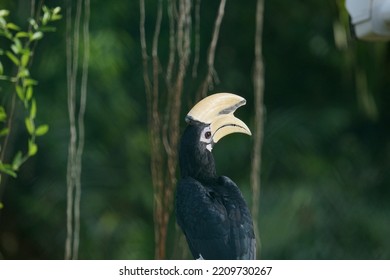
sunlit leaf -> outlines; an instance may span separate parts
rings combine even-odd
[[[37,107],[35,99],[33,99],[31,103],[30,113],[30,117],[32,120],[35,119],[37,110]]]
[[[9,128],[2,128],[4,129],[0,130],[0,137],[2,137],[6,135],[8,135],[9,131]]]
[[[32,98],[33,94],[33,88],[32,86],[28,86],[26,92],[26,98],[28,101]]]
[[[20,29],[20,27],[13,23],[7,23],[6,27],[9,29],[17,31],[21,30]]]
[[[4,9],[3,9],[1,10],[0,11],[0,17],[5,17],[9,15],[9,11]]]
[[[5,121],[7,116],[6,112],[4,108],[5,107],[0,106],[0,121]]]
[[[38,32],[33,33],[33,35],[32,35],[30,40],[32,41],[41,39],[43,37],[43,33],[40,31],[36,31]]]
[[[41,125],[36,129],[35,134],[37,136],[41,136],[45,135],[48,131],[49,130],[49,126],[47,125]]]
[[[12,164],[12,169],[16,171],[20,170],[19,169],[19,168],[23,162],[23,156],[21,151],[19,151],[15,156],[13,161]]]
[[[0,75],[2,75],[4,71],[3,65],[2,64],[0,60]]]
[[[17,66],[19,66],[20,63],[18,58],[13,54],[9,51],[6,51],[6,54],[11,61]]]
[[[30,135],[33,135],[35,130],[35,126],[33,120],[30,118],[26,118],[25,121],[25,125],[27,130]]]
[[[61,9],[62,8],[58,6],[53,9],[53,14],[55,15],[60,13]]]
[[[28,32],[27,32],[19,31],[21,32],[17,32],[15,36],[17,38],[25,38],[30,36]]]
[[[26,87],[33,85],[37,85],[39,83],[35,80],[30,78],[26,78],[25,80],[24,78],[23,85]]]
[[[24,92],[22,87],[19,85],[16,86],[16,91],[19,98],[23,101],[25,98]]]
[[[11,176],[15,178],[17,177],[17,174],[16,173],[9,164],[4,164],[0,162],[0,172],[2,172]]]
[[[37,153],[38,149],[38,146],[33,141],[29,140],[28,145],[28,154],[29,156],[33,156]]]
[[[26,67],[29,61],[30,57],[30,52],[28,51],[26,52],[22,55],[21,61],[21,65],[24,67]]]

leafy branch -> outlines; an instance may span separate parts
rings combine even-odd
[[[10,12],[7,10],[0,10],[0,37],[4,38],[10,42],[8,49],[4,49],[0,48],[0,82],[9,82],[13,84],[14,93],[12,97],[12,103],[9,114],[6,110],[4,106],[0,105],[0,138],[4,138],[0,147],[0,179],[2,174],[7,174],[13,177],[17,177],[17,173],[21,165],[37,153],[38,149],[36,142],[36,138],[44,135],[48,132],[49,128],[48,124],[37,125],[35,121],[37,113],[37,104],[34,95],[34,87],[39,83],[31,77],[30,71],[33,54],[33,50],[37,42],[41,40],[46,32],[55,31],[54,27],[50,26],[51,23],[62,18],[60,6],[50,10],[45,5],[42,9],[42,14],[36,19],[32,18],[28,20],[28,28],[24,30],[14,23],[7,21]],[[22,104],[25,111],[25,129],[28,135],[27,140],[27,152],[17,151],[10,163],[4,163],[5,153],[9,137],[12,129],[13,115],[15,108],[15,101],[17,98]],[[10,60],[12,67],[5,69],[2,62],[4,58]]]

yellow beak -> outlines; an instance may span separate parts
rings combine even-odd
[[[234,116],[234,113],[237,108],[246,104],[246,100],[243,98],[237,95],[229,93],[217,93],[204,98],[195,105],[186,116],[186,122],[189,123],[195,121],[210,125],[213,141],[215,144],[223,137],[232,133],[242,133],[251,135],[251,132],[247,125],[242,121]]]

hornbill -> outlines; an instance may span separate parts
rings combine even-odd
[[[177,186],[175,207],[177,222],[184,233],[191,252],[195,259],[256,259],[256,243],[251,214],[238,187],[232,180],[225,176],[217,176],[215,162],[211,152],[214,145],[223,137],[229,134],[237,132],[252,135],[246,124],[233,115],[235,110],[246,103],[245,99],[237,95],[229,93],[217,93],[203,99],[190,110],[185,119],[188,124],[182,136],[179,151],[179,161],[181,176]]]

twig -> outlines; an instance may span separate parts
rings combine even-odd
[[[208,71],[205,79],[198,93],[197,99],[204,98],[207,94],[208,89],[212,86],[213,78],[216,78],[216,72],[214,66],[216,48],[219,36],[220,27],[221,25],[224,14],[225,4],[226,6],[226,0],[221,0],[219,7],[218,13],[214,26],[214,30],[212,35],[212,39],[210,45],[208,53],[207,63],[208,67]]]
[[[261,185],[260,182],[261,160],[261,150],[263,139],[264,111],[263,99],[264,91],[264,68],[262,56],[262,38],[263,22],[264,0],[257,0],[256,19],[255,44],[255,64],[253,78],[254,87],[255,121],[254,134],[253,155],[251,175],[252,197],[252,212],[254,223],[255,232],[257,237],[257,251],[259,255],[261,245],[258,226],[259,214],[260,189]]]
[[[195,9],[195,48],[194,61],[192,71],[192,77],[195,78],[197,77],[198,66],[199,62],[200,50],[200,6],[201,0],[196,0]]]

